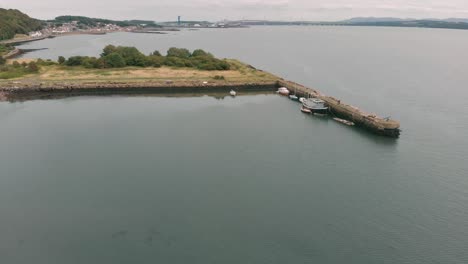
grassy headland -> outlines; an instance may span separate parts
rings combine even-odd
[[[133,47],[118,47],[107,45],[99,57],[74,56],[69,58],[59,57],[57,62],[49,60],[9,60],[7,64],[0,66],[0,91],[16,92],[27,91],[65,91],[69,89],[88,89],[140,88],[147,87],[151,88],[178,87],[236,87],[273,86],[279,78],[233,59],[218,59],[211,54],[199,49],[192,52],[185,49],[170,48],[165,56],[161,55],[157,50],[149,55],[145,55]]]
[[[17,74],[12,76],[11,80],[0,80],[0,85],[13,81],[17,83],[19,82],[32,83],[65,82],[73,83],[88,82],[105,83],[110,81],[117,82],[130,82],[153,81],[163,82],[174,81],[198,82],[203,81],[216,82],[220,83],[225,82],[262,82],[275,81],[279,78],[271,74],[253,68],[236,60],[228,59],[224,60],[230,65],[230,70],[214,70],[210,71],[187,67],[173,67],[169,66],[153,67],[139,67],[131,66],[119,68],[104,68],[100,69],[88,68],[81,66],[70,66],[54,64],[43,66],[36,72],[23,71],[21,75]],[[37,61],[32,60],[28,63],[24,62],[20,63],[21,67],[27,68],[32,63],[37,64]],[[12,63],[8,66],[13,68]]]

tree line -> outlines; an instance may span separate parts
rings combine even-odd
[[[18,10],[10,9],[6,9],[0,8],[0,40],[11,39],[17,34],[28,34],[28,32],[40,30],[42,27],[42,22],[38,20],[31,18],[27,15],[23,13]]]
[[[159,67],[163,66],[178,67],[185,67],[194,68],[202,70],[230,70],[230,64],[224,60],[218,59],[211,54],[201,49],[197,49],[191,52],[187,49],[173,47],[168,50],[166,55],[164,56],[157,50],[148,55],[141,53],[137,48],[133,47],[107,45],[103,50],[99,58],[95,57],[81,56],[73,56],[66,59],[61,55],[58,59],[58,63],[67,66],[82,66],[88,68],[119,68],[128,66],[147,67]]]
[[[138,20],[127,20],[121,21],[113,20],[98,18],[93,18],[82,16],[71,16],[68,15],[64,16],[58,16],[53,20],[47,21],[57,25],[65,23],[70,23],[76,21],[80,25],[91,27],[97,26],[99,24],[114,24],[122,27],[135,26],[140,26],[141,24],[145,24],[145,26],[157,27],[158,26],[154,21]]]

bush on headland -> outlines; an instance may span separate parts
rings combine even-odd
[[[20,64],[16,61],[11,64],[7,65],[1,65],[0,68],[0,79],[6,79],[17,78],[30,73],[37,73],[39,70],[40,64],[39,66],[39,61],[37,62],[32,61],[28,63],[24,62]]]
[[[14,49],[12,46],[9,46],[0,44],[0,57],[5,56],[3,55],[9,54],[7,53]]]
[[[88,68],[119,68],[128,66],[147,67],[156,67],[167,66],[179,68],[184,67],[194,68],[202,70],[230,70],[230,64],[224,60],[217,59],[212,54],[200,49],[194,50],[191,54],[190,50],[172,47],[168,50],[166,56],[162,56],[159,51],[155,51],[147,56],[134,47],[107,45],[103,50],[99,58],[83,56],[72,56],[66,60],[61,55],[58,60],[58,63],[68,66],[82,66]]]

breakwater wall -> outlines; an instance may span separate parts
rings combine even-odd
[[[0,41],[0,44],[9,45],[17,45],[29,42],[41,40],[48,38],[52,38],[54,36],[48,35],[42,35],[44,36],[36,37],[28,37],[16,39],[12,39]]]
[[[3,56],[4,59],[10,59],[20,55],[24,53],[23,52],[21,49],[14,48],[16,49],[12,50],[6,54],[4,55]]]
[[[131,94],[193,93],[214,92],[223,92],[228,93],[231,88],[239,92],[246,91],[273,91],[280,87],[286,87],[297,95],[307,97],[315,97],[324,100],[329,107],[332,114],[351,121],[358,125],[378,134],[391,137],[398,137],[400,134],[400,122],[388,118],[384,118],[363,111],[356,107],[345,103],[338,99],[324,94],[317,90],[304,86],[300,84],[282,79],[276,81],[255,83],[237,82],[229,82],[225,81],[204,83],[187,81],[143,81],[139,82],[135,81],[125,82],[77,82],[31,83],[15,81],[4,83],[0,86],[0,100],[7,101],[19,101],[45,98],[87,95]]]
[[[16,82],[14,81],[0,86],[0,100],[7,101],[19,101],[37,99],[59,96],[103,95],[118,94],[170,94],[181,93],[223,92],[228,93],[232,88],[238,92],[273,91],[277,89],[277,82],[249,83],[226,82],[220,83],[209,83],[205,84],[197,82],[192,83],[184,81],[184,82],[171,81],[161,82],[109,82],[69,83],[31,84]]]
[[[354,122],[356,125],[361,126],[375,133],[386,136],[393,137],[399,137],[400,133],[400,124],[398,121],[387,118],[383,118],[376,115],[368,113],[354,106],[345,103],[338,99],[324,94],[319,91],[302,85],[297,83],[281,79],[282,80],[278,80],[278,86],[287,88],[291,91],[296,93],[297,95],[307,97],[315,97],[321,99],[326,102],[333,114],[337,116]]]

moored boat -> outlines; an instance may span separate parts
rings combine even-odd
[[[326,102],[322,100],[317,98],[308,98],[310,99],[305,99],[303,103],[303,107],[309,109],[314,114],[319,114],[324,115],[328,114],[329,110],[329,107],[324,103]]]
[[[336,121],[344,124],[349,126],[353,126],[355,125],[354,122],[352,122],[348,120],[343,119],[335,117],[336,118],[332,118]]]
[[[306,108],[303,106],[301,108],[301,112],[309,114],[313,113],[312,112],[310,109]]]
[[[300,99],[295,95],[289,95],[289,98],[294,101],[298,101]]]
[[[281,95],[285,95],[285,96],[289,95],[289,91],[288,89],[284,87],[280,87],[277,92],[278,93]]]
[[[236,96],[236,92],[233,90],[231,90],[230,93],[231,96]]]
[[[307,98],[301,97],[299,98],[299,102],[304,103],[304,102],[306,99]]]

